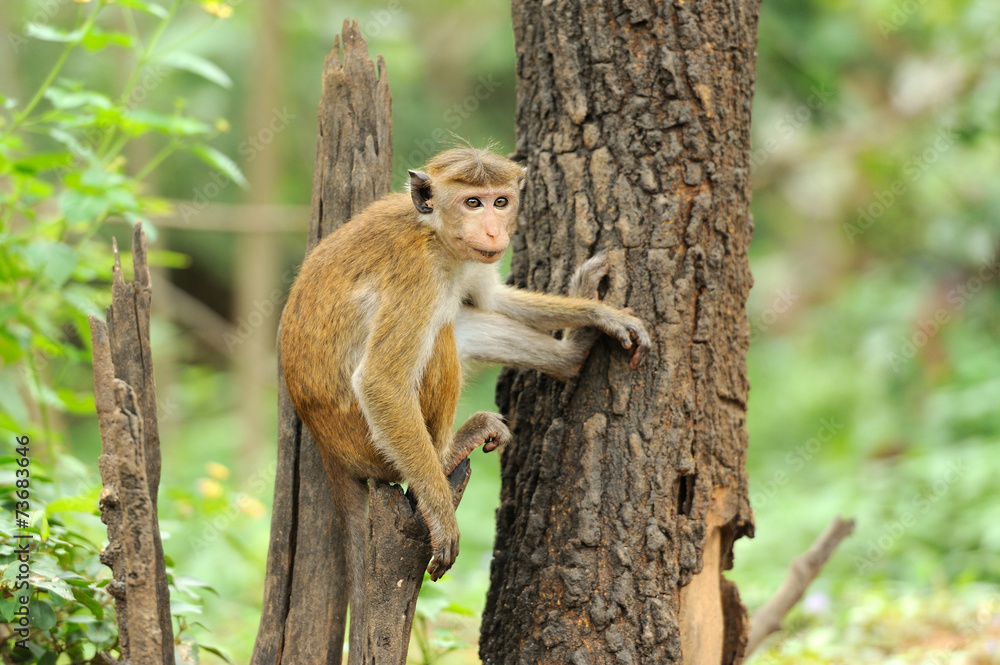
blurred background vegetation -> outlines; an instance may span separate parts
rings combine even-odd
[[[394,109],[394,180],[451,141],[449,131],[480,144],[492,138],[512,148],[516,74],[508,4],[499,1],[431,0],[421,3],[234,2],[5,0],[0,20],[0,453],[0,617],[12,619],[14,436],[31,436],[33,530],[44,543],[34,559],[33,650],[28,661],[6,641],[0,648],[4,662],[78,663],[115,644],[104,570],[95,557],[106,534],[96,515],[98,435],[93,409],[86,316],[108,305],[111,236],[127,251],[132,221],[148,219],[155,263],[153,336],[163,457],[160,511],[184,662],[247,662],[259,620],[274,467],[275,414],[274,339],[280,306],[306,246],[321,66],[345,17],[357,17],[371,51],[387,60]],[[762,7],[753,124],[754,239],[751,254],[749,467],[757,536],[737,543],[734,578],[752,612],[778,588],[788,564],[837,512],[857,517],[858,526],[756,662],[1000,662],[1000,447],[1000,244],[1000,16],[991,0],[771,0]],[[485,596],[499,481],[495,457],[476,454],[474,477],[459,512],[463,554],[444,582],[424,586],[413,662],[474,663],[478,618]],[[494,370],[470,384],[462,409],[491,408]]]

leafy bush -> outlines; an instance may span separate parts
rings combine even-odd
[[[5,662],[97,662],[101,651],[113,651],[118,643],[112,601],[104,589],[111,575],[98,559],[104,532],[96,511],[99,486],[92,470],[61,451],[63,436],[59,422],[63,414],[93,415],[88,314],[101,316],[110,296],[107,242],[97,234],[108,221],[133,223],[169,209],[169,203],[145,193],[144,182],[169,156],[187,151],[241,185],[246,182],[233,161],[207,143],[229,126],[222,120],[210,122],[188,115],[180,99],[166,112],[153,108],[154,90],[172,70],[184,70],[227,88],[231,83],[224,72],[206,59],[180,49],[186,39],[232,11],[223,3],[174,0],[167,6],[141,0],[78,2],[70,29],[30,21],[9,36],[12,49],[43,49],[45,42],[59,47],[47,73],[29,100],[19,100],[0,94],[0,393],[0,437],[12,444],[19,435],[40,443],[31,446],[27,525],[17,522],[18,500],[17,455],[0,456],[0,617],[9,622],[14,619],[22,592],[15,593],[19,564],[16,549],[20,536],[30,536],[30,637],[27,650],[17,648],[14,640],[4,640],[0,653]],[[180,607],[184,614],[197,612],[203,585],[189,579],[171,579],[175,592],[193,601]],[[125,57],[132,71],[121,90],[93,75]],[[189,34],[171,34],[170,28],[183,13],[202,17]],[[152,156],[139,163],[129,163],[128,148],[141,140]],[[185,662],[197,662],[198,645],[190,641],[183,650]],[[178,262],[177,255],[152,253],[151,260],[162,265]],[[178,620],[179,635],[192,625],[181,615]],[[74,77],[73,71],[86,72],[86,82]],[[41,60],[52,54],[39,50]],[[124,24],[126,32],[110,28]]]

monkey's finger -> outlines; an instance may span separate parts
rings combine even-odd
[[[486,452],[492,452],[505,447],[512,437],[510,432],[504,425],[503,429],[490,436],[484,444],[483,449]]]
[[[643,351],[643,347],[641,345],[637,345],[631,357],[630,364],[630,369],[635,370],[641,361],[644,355]]]
[[[433,582],[439,580],[452,566],[458,554],[458,541],[455,540],[446,545],[442,545],[434,549],[433,558],[428,566],[427,570]]]
[[[633,333],[636,340],[635,348],[630,363],[630,368],[634,370],[643,360],[649,352],[651,345],[651,341],[644,329],[640,328],[639,330]]]

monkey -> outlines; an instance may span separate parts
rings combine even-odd
[[[318,445],[328,475],[344,541],[351,615],[350,663],[360,658],[365,534],[369,479],[407,483],[417,496],[417,508],[430,532],[432,555],[427,572],[436,581],[451,567],[459,551],[459,532],[447,476],[477,445],[489,452],[500,448],[512,437],[500,414],[479,411],[452,433],[464,361],[488,362],[538,370],[565,381],[577,375],[595,339],[603,332],[617,339],[630,354],[633,370],[652,344],[643,323],[629,311],[612,308],[596,299],[597,285],[608,270],[606,254],[590,258],[574,275],[569,296],[534,293],[502,284],[497,264],[506,252],[516,224],[525,168],[488,150],[465,147],[443,151],[418,170],[409,170],[408,192],[393,193],[379,199],[319,243],[307,256],[293,284],[282,317],[279,345],[285,381],[292,404]],[[565,328],[562,340],[549,333]]]

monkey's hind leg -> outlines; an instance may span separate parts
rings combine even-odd
[[[474,414],[456,431],[446,457],[442,461],[445,474],[449,475],[475,448],[482,445],[485,452],[490,452],[501,448],[509,442],[511,434],[500,415],[495,413],[482,411]]]

